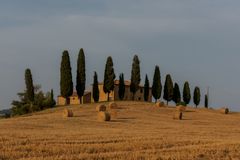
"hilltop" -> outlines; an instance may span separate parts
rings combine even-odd
[[[237,159],[240,155],[240,129],[239,125],[240,119],[240,113],[231,113],[227,115],[222,114],[215,110],[199,109],[188,107],[182,121],[172,119],[175,109],[174,107],[159,108],[155,107],[154,103],[134,102],[117,102],[121,108],[117,110],[117,113],[110,122],[97,122],[97,114],[95,110],[96,104],[88,104],[72,106],[66,106],[72,109],[75,117],[63,118],[62,114],[65,107],[58,107],[28,115],[0,120],[0,159],[27,159],[31,160],[54,159],[130,159],[202,159]]]

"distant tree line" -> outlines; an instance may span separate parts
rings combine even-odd
[[[25,78],[26,90],[17,94],[20,100],[11,102],[13,106],[12,109],[13,115],[19,115],[41,110],[46,108],[53,107],[57,104],[54,99],[53,90],[45,94],[39,89],[42,88],[38,85],[34,86],[31,71],[30,69],[26,69],[25,74]],[[185,82],[183,87],[182,98],[179,86],[176,82],[174,84],[170,74],[166,74],[165,83],[162,87],[160,68],[156,65],[155,67],[151,89],[152,95],[156,102],[160,100],[163,91],[163,99],[168,103],[172,101],[177,105],[188,105],[191,100],[191,94],[190,87],[188,81]],[[60,95],[66,99],[66,104],[70,103],[69,102],[69,98],[73,93],[73,88],[72,71],[70,59],[68,51],[64,50],[62,54],[61,64],[60,69]],[[83,48],[81,48],[78,55],[77,63],[76,80],[76,84],[75,88],[81,104],[84,94],[86,86],[86,75],[85,58],[85,54]],[[104,74],[103,87],[104,92],[108,95],[108,101],[110,101],[110,94],[114,89],[114,81],[116,77],[114,70],[114,66],[113,61],[111,56],[109,56],[106,61]],[[130,90],[132,94],[132,100],[135,100],[135,95],[139,88],[141,80],[140,61],[137,55],[134,55],[132,63],[131,75]],[[98,76],[96,70],[94,73],[93,80],[92,95],[95,102],[98,102],[99,100]],[[122,72],[119,76],[119,86],[118,95],[120,100],[124,99],[125,90],[124,75]],[[145,76],[144,91],[144,100],[147,101],[153,97],[149,97],[150,85],[149,80],[147,75]],[[193,97],[193,101],[196,107],[200,104],[201,96],[200,88],[197,85],[194,90]],[[204,100],[205,107],[208,107],[208,95],[205,95],[205,102]]]

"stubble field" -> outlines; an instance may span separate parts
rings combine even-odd
[[[101,122],[97,121],[96,104],[87,104],[79,106],[67,106],[74,111],[74,117],[66,118],[62,116],[65,107],[60,107],[25,116],[0,120],[0,160],[13,160],[17,159],[34,160],[63,160],[68,159],[72,160],[81,159],[133,159],[186,160],[191,159],[202,160],[219,159],[240,160],[240,113],[231,113],[227,115],[222,114],[215,110],[197,109],[188,107],[183,116],[183,120],[173,120],[173,115],[175,111],[174,107],[157,108],[153,103],[133,102],[117,102],[121,109],[116,109],[111,122]]]

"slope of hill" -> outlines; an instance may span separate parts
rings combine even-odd
[[[122,109],[117,109],[117,115],[109,122],[97,122],[97,114],[95,110],[96,104],[76,106],[68,107],[74,110],[74,117],[64,119],[62,115],[64,107],[60,107],[44,111],[31,115],[20,117],[0,120],[0,159],[27,159],[36,160],[69,159],[73,160],[78,159],[180,159],[195,159],[199,160],[212,159],[238,159],[240,156],[240,113],[232,113],[228,115],[223,115],[216,111],[210,110],[189,108],[184,114],[184,119],[181,121],[177,120],[173,120],[174,108],[156,108],[153,103],[123,102],[118,102]]]

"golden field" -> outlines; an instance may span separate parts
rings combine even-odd
[[[157,108],[153,103],[133,102],[117,102],[121,109],[115,109],[113,119],[109,122],[99,122],[97,119],[96,104],[76,106],[67,106],[74,111],[74,117],[64,118],[63,113],[64,107],[59,107],[47,110],[30,115],[0,120],[0,160],[13,160],[17,159],[40,160],[63,160],[68,159],[72,160],[81,159],[105,159],[156,160],[186,160],[190,159],[203,160],[219,159],[236,160],[240,160],[240,113],[231,113],[227,115],[222,114],[215,110],[197,109],[189,107],[183,115],[183,120],[173,120],[173,116],[176,108],[170,107]]]

